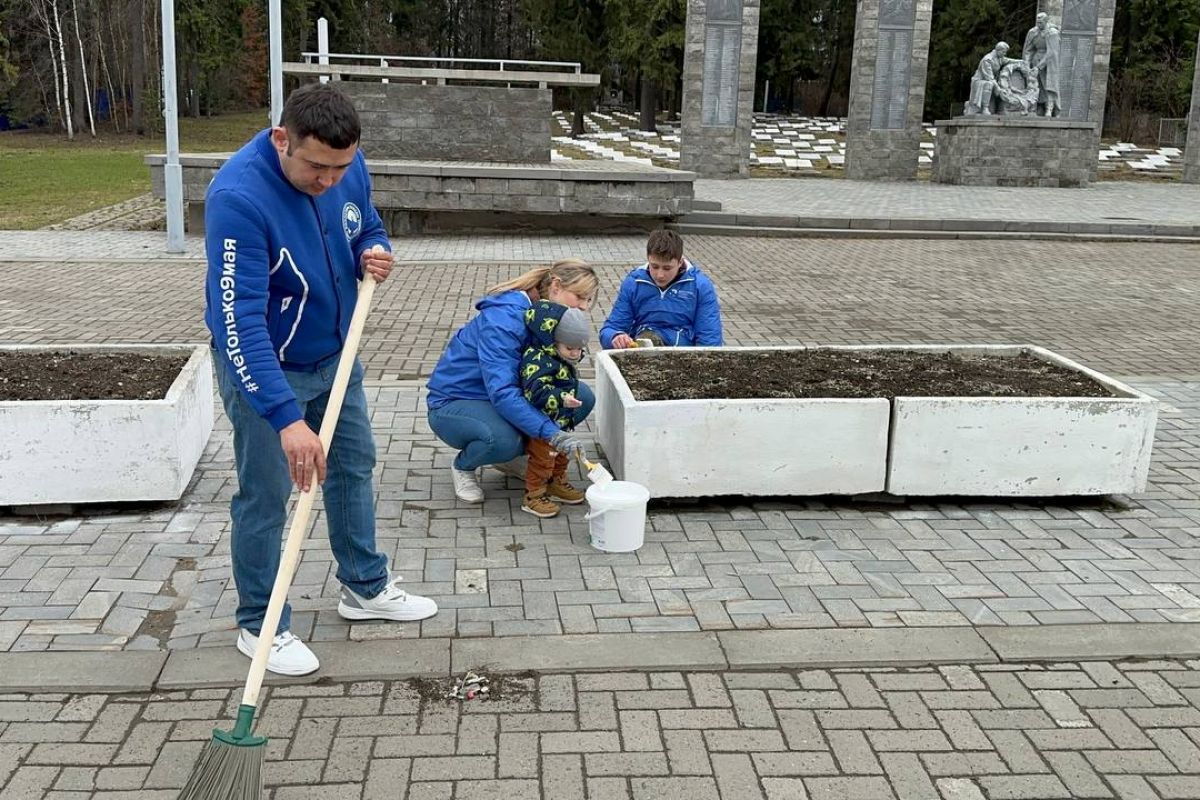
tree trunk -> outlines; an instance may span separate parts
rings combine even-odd
[[[188,101],[189,115],[194,118],[200,118],[200,84],[201,80],[199,64],[196,58],[190,59],[187,67],[188,83]]]
[[[655,81],[643,74],[641,89],[639,130],[650,132],[656,132],[656,125],[657,87]]]
[[[63,104],[65,87],[60,85],[60,71],[53,32],[50,25],[49,13],[40,0],[36,0],[33,5],[35,12],[45,31],[47,48],[51,63],[51,75],[53,79],[55,103],[55,111],[63,128],[68,128]]]
[[[115,131],[120,132],[121,125],[117,110],[118,96],[112,74],[109,68],[107,59],[104,53],[102,41],[98,43],[97,50],[99,54],[101,70],[107,90],[109,119]]]
[[[90,133],[94,138],[96,134],[93,109],[94,101],[91,89],[92,84],[89,78],[88,60],[84,48],[78,14],[78,0],[72,0],[71,6],[77,44],[80,58],[78,75],[81,81],[80,105],[85,113],[81,113],[80,126],[86,122]]]
[[[51,7],[56,35],[63,92],[63,113],[69,139],[74,139],[74,122],[70,98],[70,85],[68,63],[66,59],[64,39],[61,22],[57,5],[57,0],[52,0]]]
[[[128,9],[128,29],[131,47],[130,66],[130,96],[132,111],[132,125],[134,132],[140,136],[146,133],[143,112],[143,97],[145,90],[145,60],[143,26],[145,11],[144,4],[146,0],[131,0]]]
[[[820,116],[828,116],[832,93],[836,81],[844,44],[841,28],[842,24],[842,3],[838,0],[833,7],[833,31],[835,39],[835,46],[834,55],[823,95],[820,112]],[[792,83],[794,86],[794,76],[792,76]]]
[[[510,0],[506,5],[507,16],[506,33],[506,46],[505,51],[507,59],[512,59],[513,31],[513,26],[514,20],[513,13],[515,0]]]
[[[588,108],[590,104],[591,96],[591,92],[587,90],[580,90],[578,89],[572,92],[572,96],[574,108],[574,114],[572,122],[571,136],[575,138],[583,135],[586,130],[585,121]]]

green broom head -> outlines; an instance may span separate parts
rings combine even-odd
[[[214,730],[213,738],[205,747],[194,770],[180,795],[178,800],[260,800],[264,793],[262,774],[267,737],[252,735],[251,729],[256,708],[251,705],[240,705],[233,731]]]

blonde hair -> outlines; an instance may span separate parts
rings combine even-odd
[[[533,269],[517,277],[489,288],[486,293],[490,295],[513,290],[527,291],[536,291],[541,299],[546,299],[552,282],[557,279],[563,289],[584,298],[593,298],[598,288],[598,279],[594,270],[586,261],[578,258],[566,258],[554,262],[551,266]]]

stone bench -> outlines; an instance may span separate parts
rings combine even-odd
[[[601,161],[562,161],[539,164],[518,164],[433,161],[373,160],[367,162],[373,185],[373,200],[391,235],[460,230],[511,232],[518,230],[582,231],[651,229],[692,210],[694,173],[632,163]],[[229,157],[229,153],[180,155],[189,232],[203,231],[205,193],[212,178]],[[151,170],[154,196],[164,198],[164,154],[152,154],[144,158]]]

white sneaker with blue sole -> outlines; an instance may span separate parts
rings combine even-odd
[[[341,599],[338,606],[338,614],[345,619],[353,621],[376,620],[401,621],[418,621],[434,616],[438,610],[437,604],[432,599],[409,593],[399,588],[399,579],[388,583],[380,594],[373,598],[363,598],[344,586],[341,590]]]

